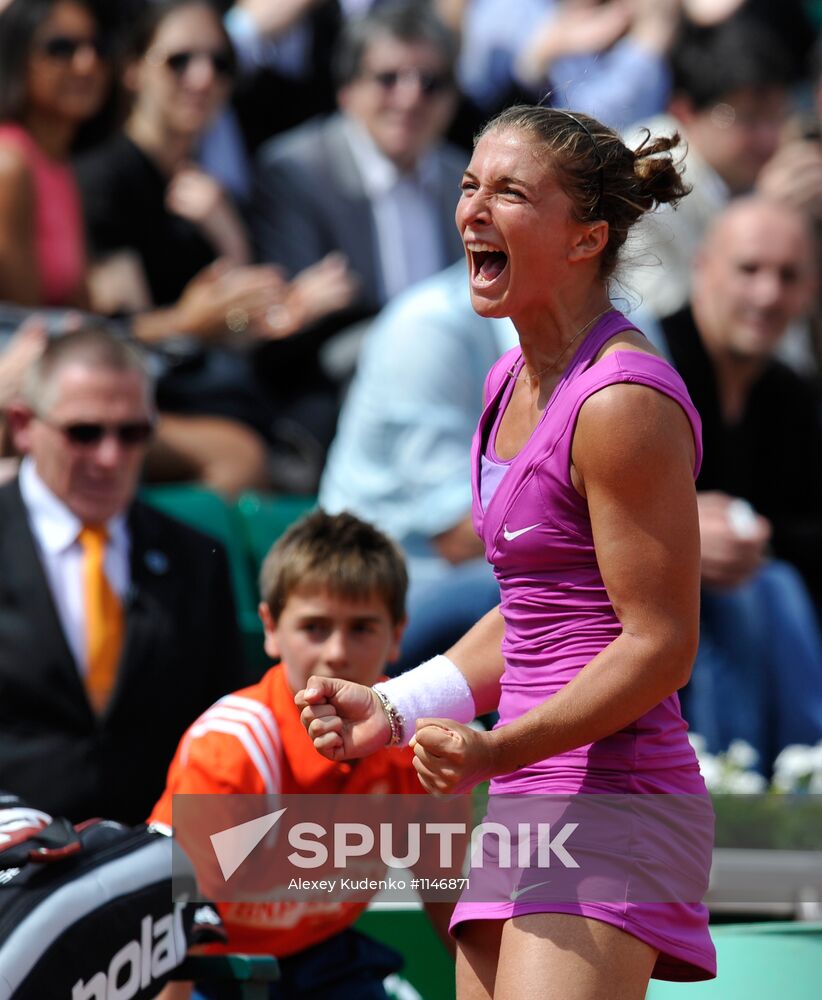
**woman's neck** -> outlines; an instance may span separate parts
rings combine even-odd
[[[195,137],[189,134],[182,135],[172,131],[135,110],[126,122],[125,131],[131,140],[142,149],[160,169],[164,173],[170,176],[174,174],[180,165],[191,158]]]
[[[543,372],[552,376],[562,372],[570,360],[579,344],[595,325],[598,319],[612,307],[606,290],[602,288],[595,293],[590,293],[573,302],[567,300],[547,306],[543,305],[534,316],[511,317],[519,335],[520,345],[527,371],[535,378]]]
[[[22,123],[36,143],[46,154],[50,158],[56,160],[63,160],[68,159],[77,130],[76,124],[67,120],[44,115],[35,111],[31,111],[26,114]]]

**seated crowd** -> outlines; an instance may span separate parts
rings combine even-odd
[[[55,816],[168,821],[174,791],[325,791],[418,790],[406,750],[372,757],[371,785],[313,754],[290,697],[321,662],[369,684],[443,651],[500,598],[471,521],[470,450],[488,368],[517,341],[510,321],[477,317],[470,305],[462,245],[453,221],[473,133],[493,113],[518,99],[581,108],[641,144],[649,131],[685,137],[688,197],[648,216],[617,277],[611,297],[681,373],[702,420],[704,461],[697,483],[702,544],[702,635],[692,679],[681,694],[685,717],[714,753],[745,739],[766,778],[784,746],[822,742],[822,312],[819,295],[822,212],[822,46],[807,3],[525,0],[516,19],[494,0],[295,0],[287,4],[249,0],[0,0],[0,692],[0,786]],[[222,546],[144,503],[137,490],[144,483],[200,483],[232,501],[249,490],[317,497],[320,507],[277,541],[263,567],[260,612],[271,669],[262,676],[245,664],[228,564]],[[356,910],[340,902],[332,915],[283,914],[281,927],[223,911],[230,942],[285,957],[284,978],[322,992],[327,968],[351,965],[350,996],[384,996],[375,969],[391,972],[393,958],[351,930]],[[261,771],[218,723],[234,710],[250,711],[277,735],[278,758]],[[448,918],[431,907],[438,930]]]

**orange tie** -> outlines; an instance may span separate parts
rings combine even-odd
[[[123,613],[120,601],[110,585],[105,573],[104,560],[107,537],[107,532],[104,526],[86,525],[80,532],[79,541],[83,549],[83,583],[85,604],[87,665],[86,688],[92,706],[98,714],[105,709],[113,689],[121,650],[123,631]]]

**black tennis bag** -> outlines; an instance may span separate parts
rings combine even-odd
[[[171,900],[172,837],[146,826],[128,827],[108,820],[93,820],[75,827],[66,820],[56,820],[0,795],[0,1000],[147,1000],[158,993],[185,956],[189,944],[225,938],[214,908]]]

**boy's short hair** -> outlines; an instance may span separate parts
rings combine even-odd
[[[276,622],[288,599],[295,592],[325,590],[337,596],[356,601],[367,599],[375,595],[383,598],[393,622],[398,625],[404,618],[408,577],[404,559],[399,547],[384,534],[368,523],[347,512],[331,515],[319,508],[294,523],[272,547],[261,566],[259,582],[262,600],[267,604]]]

